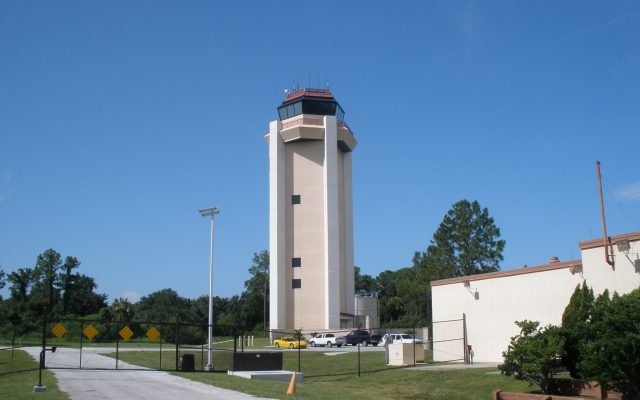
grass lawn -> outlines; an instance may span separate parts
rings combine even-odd
[[[528,391],[533,389],[527,383],[493,373],[496,369],[476,369],[441,371],[422,371],[409,368],[391,368],[384,365],[384,352],[362,352],[360,361],[361,377],[357,376],[358,364],[357,353],[348,353],[332,356],[325,356],[322,352],[301,351],[301,369],[305,375],[305,382],[297,386],[296,398],[307,399],[445,399],[467,400],[490,399],[492,390],[499,388],[509,391]],[[264,397],[277,398],[291,398],[285,394],[289,383],[265,381],[253,381],[231,376],[221,373],[187,373],[177,372],[176,375],[213,385]],[[122,360],[139,365],[148,365],[148,355],[130,352],[120,354]],[[295,370],[298,365],[298,351],[284,351],[284,369]],[[200,368],[200,358],[196,356],[196,368]],[[215,357],[230,356],[217,352]],[[219,359],[218,366],[224,360]]]
[[[19,350],[15,350],[13,360],[11,350],[0,350],[0,399],[13,399],[17,400],[28,399],[68,399],[68,396],[57,389],[56,381],[51,372],[47,370],[43,370],[42,375],[42,384],[48,388],[45,393],[33,393],[33,386],[38,384],[38,363],[33,360],[26,352]]]

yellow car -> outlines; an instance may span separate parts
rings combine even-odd
[[[281,337],[273,341],[274,346],[278,348],[287,348],[291,349],[298,348],[306,348],[307,344],[306,340],[302,339],[298,340],[297,338],[286,336],[285,337]]]

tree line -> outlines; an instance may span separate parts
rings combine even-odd
[[[125,298],[117,298],[108,306],[106,294],[96,292],[97,285],[93,277],[79,273],[80,261],[72,256],[64,257],[54,249],[49,249],[38,255],[34,267],[21,268],[7,274],[0,268],[0,289],[8,285],[10,296],[6,299],[0,298],[0,334],[15,334],[19,336],[39,331],[45,309],[48,321],[81,319],[103,323],[102,332],[114,329],[109,323],[115,321],[130,323],[134,322],[173,323],[179,320],[187,324],[208,324],[208,295],[191,299],[181,296],[171,288],[162,289],[144,296],[134,303]],[[251,276],[245,283],[245,290],[242,294],[227,298],[215,296],[212,301],[214,318],[214,335],[233,335],[255,329],[262,330],[266,315],[263,315],[266,304],[269,258],[267,250],[254,255],[253,264],[249,269]],[[202,334],[191,333],[192,341],[197,341]],[[182,335],[190,335],[187,329]],[[136,331],[135,323],[131,328]],[[192,332],[201,332],[197,328]]]
[[[446,214],[425,251],[414,253],[411,267],[383,271],[375,277],[363,273],[355,266],[355,291],[377,292],[380,300],[379,312],[382,326],[418,326],[430,323],[430,281],[499,270],[505,241],[500,239],[500,231],[489,214],[487,208],[482,208],[477,201],[462,200],[455,203]],[[93,278],[78,272],[81,262],[72,255],[64,258],[52,248],[39,255],[33,268],[21,268],[7,275],[0,270],[0,287],[9,284],[10,298],[0,301],[0,318],[4,320],[37,321],[42,314],[43,307],[47,307],[50,318],[62,318],[79,317],[88,319],[107,320],[169,322],[178,319],[200,323],[208,322],[208,295],[192,299],[180,296],[175,290],[168,288],[151,293],[132,304],[128,299],[120,298],[107,305],[107,295],[96,292],[97,286]],[[266,249],[254,254],[249,269],[249,279],[245,281],[243,293],[227,298],[213,297],[214,330],[217,335],[229,335],[235,332],[267,329],[269,317],[269,254]]]
[[[360,268],[355,267],[355,291],[377,292],[379,297],[379,311],[380,319],[382,327],[411,327],[428,325],[432,322],[431,305],[431,281],[496,271],[500,270],[499,262],[503,260],[502,253],[506,243],[500,237],[500,230],[496,225],[487,208],[482,208],[477,201],[460,200],[454,204],[444,217],[425,252],[414,252],[411,266],[394,270],[386,270],[374,277],[366,274],[362,274]]]
[[[21,268],[8,274],[0,269],[0,289],[9,284],[10,298],[4,299],[0,298],[0,320],[24,321],[23,328],[28,330],[29,326],[42,317],[45,306],[50,316],[80,316],[98,312],[101,308],[106,307],[106,295],[95,292],[97,285],[94,278],[77,271],[81,263],[77,258],[70,256],[63,259],[60,253],[51,248],[38,255],[34,267]]]

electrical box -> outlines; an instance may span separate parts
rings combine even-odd
[[[410,343],[392,343],[388,345],[388,365],[399,366],[412,365],[418,363],[424,363],[424,349],[422,344]]]

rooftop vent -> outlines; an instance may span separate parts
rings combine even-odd
[[[560,261],[558,257],[556,256],[552,256],[549,261],[550,264],[559,263]]]

